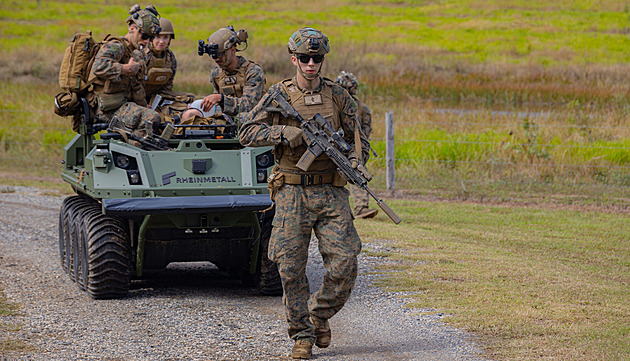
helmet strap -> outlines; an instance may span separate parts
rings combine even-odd
[[[297,65],[298,71],[304,78],[305,79],[309,81],[312,81],[316,79],[320,76],[323,66],[323,64],[321,64],[317,72],[309,77],[302,69],[300,63],[299,58],[298,60],[296,55],[294,52],[293,56],[296,57],[297,61]]]

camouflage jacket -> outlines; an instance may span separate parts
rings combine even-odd
[[[363,132],[369,141],[372,131],[372,125],[371,112],[365,103],[361,102],[357,97],[353,95],[353,98],[357,104],[358,108],[357,116],[360,122],[361,128]]]
[[[290,98],[284,90],[281,83],[274,84],[256,106],[249,112],[242,115],[239,133],[239,141],[245,146],[253,146],[253,147],[274,145],[281,146],[281,132],[285,124],[289,124],[292,122],[281,118],[279,125],[273,125],[273,120],[274,114],[267,111],[265,103],[270,95],[279,92],[290,102]],[[352,146],[354,151],[355,137],[355,125],[357,121],[357,104],[345,89],[332,81],[328,81],[328,85],[332,86],[333,106],[333,110],[337,112],[344,135],[345,141]],[[363,131],[360,131],[361,151],[362,159],[366,161],[369,157],[369,142]],[[320,88],[308,93],[315,94],[319,92],[324,84],[324,79],[321,80]],[[298,83],[295,76],[292,81],[294,85]],[[305,92],[301,88],[300,91]]]
[[[245,84],[241,84],[242,88],[242,97],[237,97],[224,94],[224,100],[222,106],[223,113],[234,116],[238,114],[250,111],[262,97],[266,90],[265,88],[266,80],[263,70],[259,65],[253,64],[246,74]],[[213,86],[215,94],[222,93],[219,84],[215,81],[224,70],[217,66],[211,72],[210,80]],[[248,61],[239,55],[239,61],[237,69]],[[231,75],[229,72],[227,75]]]
[[[113,38],[102,45],[94,60],[91,71],[91,75],[97,78],[94,83],[95,93],[105,93],[109,94],[118,93],[125,93],[128,100],[133,101],[142,106],[146,106],[145,92],[141,82],[141,80],[146,73],[145,60],[144,55],[138,50],[125,38]],[[132,55],[141,63],[141,69],[136,75],[122,75],[123,64],[127,63]]]

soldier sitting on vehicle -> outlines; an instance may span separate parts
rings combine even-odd
[[[144,87],[146,94],[146,99],[150,107],[160,113],[163,123],[168,120],[179,119],[184,111],[188,108],[188,104],[194,100],[194,94],[173,91],[173,84],[177,69],[177,61],[174,53],[170,48],[171,39],[175,39],[175,35],[172,23],[168,20],[164,18],[160,18],[161,33],[154,38],[144,50],[147,61],[147,73],[144,83]]]
[[[127,18],[128,32],[124,37],[116,37],[108,36],[96,56],[91,70],[90,79],[94,85],[94,92],[98,99],[97,117],[102,122],[108,122],[115,118],[119,118],[127,128],[139,137],[145,137],[147,130],[160,123],[160,115],[154,110],[147,108],[145,93],[142,82],[146,70],[144,56],[141,50],[148,45],[149,41],[160,33],[160,29],[157,10],[152,6],[143,9],[137,4],[131,8],[129,17]]]
[[[215,92],[192,103],[181,118],[185,120],[195,116],[206,118],[217,112],[216,106],[220,106],[220,112],[234,118],[238,124],[239,120],[238,114],[250,111],[256,105],[266,91],[266,79],[262,68],[254,62],[248,60],[241,56],[237,56],[236,52],[245,49],[237,49],[237,45],[243,43],[247,44],[248,33],[242,28],[236,32],[232,26],[220,29],[213,33],[207,40],[207,45],[200,39],[198,52],[200,56],[206,53],[214,60],[217,66],[211,71],[211,82]]]

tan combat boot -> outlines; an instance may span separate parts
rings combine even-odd
[[[292,359],[311,359],[313,343],[307,339],[298,339],[295,343],[294,347],[293,347],[291,355]]]
[[[359,211],[355,213],[355,218],[359,219],[366,218],[371,218],[375,217],[378,212],[378,210],[376,209],[370,209],[364,208]]]
[[[314,334],[316,338],[315,345],[320,348],[326,348],[330,345],[331,341],[331,331],[328,320],[322,321],[315,317],[311,317],[311,322],[315,325],[315,329]]]

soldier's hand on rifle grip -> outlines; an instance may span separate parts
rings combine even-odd
[[[288,141],[290,148],[294,148],[304,143],[304,132],[300,128],[293,126],[285,126],[281,132],[281,137],[284,144],[287,144],[283,141]]]

